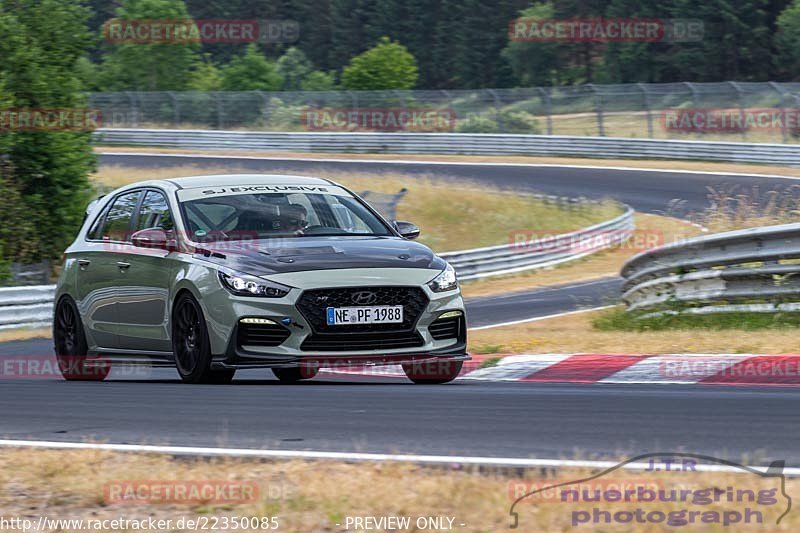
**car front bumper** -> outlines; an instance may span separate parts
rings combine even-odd
[[[437,293],[427,287],[427,282],[437,275],[437,271],[414,269],[394,269],[372,270],[353,270],[295,273],[289,281],[275,276],[269,279],[298,287],[282,298],[236,297],[223,288],[203,295],[203,304],[205,308],[212,348],[214,368],[241,368],[290,367],[305,364],[328,366],[376,365],[442,360],[464,360],[469,358],[466,352],[466,318],[463,301],[459,290]],[[348,339],[356,339],[345,328],[341,332],[341,344],[334,350],[310,349],[302,344],[318,332],[297,306],[304,291],[316,289],[367,289],[371,287],[413,288],[424,292],[427,303],[416,319],[413,329],[422,341],[418,346],[394,348],[359,349],[348,344]],[[277,347],[244,344],[238,330],[244,326],[240,320],[249,318],[270,320],[289,332],[286,337]],[[453,311],[462,312],[458,337],[436,340],[429,328],[441,315]]]

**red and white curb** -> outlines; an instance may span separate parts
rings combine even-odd
[[[545,383],[606,383],[629,384],[685,384],[752,385],[764,386],[777,385],[800,385],[800,355],[706,354],[637,355],[633,354],[533,354],[501,357],[491,366],[480,367],[486,362],[499,356],[485,355],[479,356],[465,365],[459,380],[470,381],[503,381]],[[324,372],[362,376],[405,377],[404,371],[399,365],[325,369]]]

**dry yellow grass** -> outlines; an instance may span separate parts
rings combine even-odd
[[[32,329],[22,330],[4,331],[0,332],[0,343],[13,341],[17,341],[41,338],[49,338],[52,334],[50,328],[43,328],[39,329]]]
[[[468,297],[485,296],[559,284],[580,282],[610,276],[616,276],[627,259],[648,248],[648,243],[663,244],[691,237],[701,232],[700,228],[687,222],[675,218],[638,213],[634,216],[636,231],[632,239],[625,244],[587,257],[583,259],[551,268],[526,272],[507,276],[470,281],[462,284],[462,293]]]
[[[183,530],[174,525],[180,518],[277,517],[280,532],[342,531],[347,517],[386,516],[411,517],[412,523],[419,517],[453,517],[454,530],[486,532],[507,530],[511,522],[510,507],[516,497],[538,487],[582,479],[601,472],[584,469],[532,470],[521,472],[462,470],[416,466],[408,464],[348,464],[329,462],[279,462],[176,459],[159,456],[87,451],[1,450],[0,455],[0,505],[4,518],[27,518],[36,522],[41,515],[51,519],[173,519],[173,530]],[[757,490],[777,489],[775,505],[760,505],[767,531],[791,531],[800,527],[800,512],[789,513],[777,527],[774,522],[787,507],[777,479],[766,479],[753,474],[671,472],[659,474],[617,470],[584,489],[610,490],[625,482],[627,486],[671,490],[715,487]],[[155,481],[189,482],[226,481],[256,483],[260,489],[255,503],[235,504],[107,503],[104,488],[108,483]],[[584,504],[565,504],[531,498],[517,506],[520,531],[567,531],[574,511],[585,509]],[[746,504],[730,504],[722,502],[709,505],[670,503],[635,504],[647,510],[673,511],[681,507],[704,511],[742,510]],[[788,478],[785,491],[791,496],[800,491],[800,481]],[[612,511],[630,508],[631,504],[607,504],[597,506]],[[662,528],[638,526],[638,531],[656,531]],[[705,531],[723,531],[721,527],[705,526]],[[611,528],[623,532],[631,526]]]
[[[429,177],[409,178],[401,174],[371,174],[326,172],[324,176],[335,180],[354,190],[394,193],[405,187],[409,191],[396,210],[398,219],[415,221],[422,229],[421,241],[439,252],[508,243],[512,230],[524,229],[529,230],[566,231],[590,225],[612,217],[620,212],[619,207],[610,202],[571,208],[546,203],[535,197],[463,182],[446,182]],[[191,166],[163,169],[139,169],[104,165],[93,178],[100,183],[110,187],[116,187],[139,180],[195,175],[230,174],[238,171],[229,167],[212,168]]]
[[[140,148],[132,147],[95,147],[96,152],[194,154],[245,156],[302,159],[320,158],[331,159],[387,160],[439,161],[456,162],[512,163],[552,165],[589,166],[593,165],[664,170],[676,170],[699,171],[721,173],[770,174],[800,177],[800,168],[781,166],[693,161],[652,160],[640,159],[601,159],[570,157],[499,156],[441,155],[413,154],[363,154],[341,153],[317,153],[270,151],[230,150],[193,150],[147,147]]]
[[[600,310],[581,313],[534,322],[470,332],[468,350],[478,353],[615,353],[652,354],[679,353],[757,353],[767,354],[798,353],[797,329],[771,329],[767,331],[680,329],[657,331],[636,332],[595,330],[592,325],[593,318],[608,311]]]

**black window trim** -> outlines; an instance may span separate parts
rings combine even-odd
[[[141,209],[149,192],[155,192],[161,194],[167,207],[170,217],[173,221],[174,226],[176,223],[172,210],[170,206],[169,197],[166,192],[156,187],[149,186],[141,189],[143,193],[137,204],[135,212],[131,219],[131,224],[129,228],[129,234],[132,235],[133,229],[137,227],[139,216],[141,213]],[[143,229],[149,229],[148,227]]]
[[[154,191],[160,193],[164,198],[171,216],[172,212],[169,201],[169,197],[165,190],[152,186],[143,187],[128,189],[120,192],[112,197],[108,204],[104,207],[102,211],[89,227],[85,236],[85,241],[95,243],[100,242],[124,244],[131,244],[130,239],[124,241],[116,240],[92,239],[88,235],[102,217],[101,227],[104,228],[107,215],[114,204],[119,197],[136,192],[141,193],[130,219],[127,234],[129,238],[132,234],[132,231],[138,221],[140,210],[148,191]]]

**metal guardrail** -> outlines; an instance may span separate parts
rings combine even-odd
[[[610,220],[585,228],[571,232],[546,238],[517,243],[439,254],[453,266],[461,280],[467,280],[507,274],[534,269],[543,268],[578,259],[621,243],[629,238],[634,228],[633,209],[625,205],[625,212]]]
[[[639,311],[654,314],[692,313],[697,314],[737,311],[768,312],[800,310],[800,223],[734,231],[694,238],[641,253],[629,260],[622,269],[624,281],[622,298],[630,311]]]
[[[800,145],[702,141],[666,140],[602,137],[555,136],[512,134],[389,133],[335,132],[277,132],[198,130],[122,129],[100,129],[95,132],[95,142],[107,146],[144,146],[193,149],[357,153],[406,153],[452,155],[505,155],[576,156],[602,158],[635,158],[720,161],[800,166]]]
[[[41,285],[39,286],[28,286],[5,288],[0,288],[0,331],[12,329],[49,327],[52,321],[53,305],[55,290],[55,285]]]
[[[526,242],[522,247],[512,244],[439,254],[452,263],[462,280],[466,280],[550,266],[577,259],[622,242],[629,237],[633,229],[633,210],[626,206],[625,212],[611,220],[583,229],[549,238]],[[5,288],[0,288],[0,330],[45,327],[51,326],[55,285],[43,285]]]

